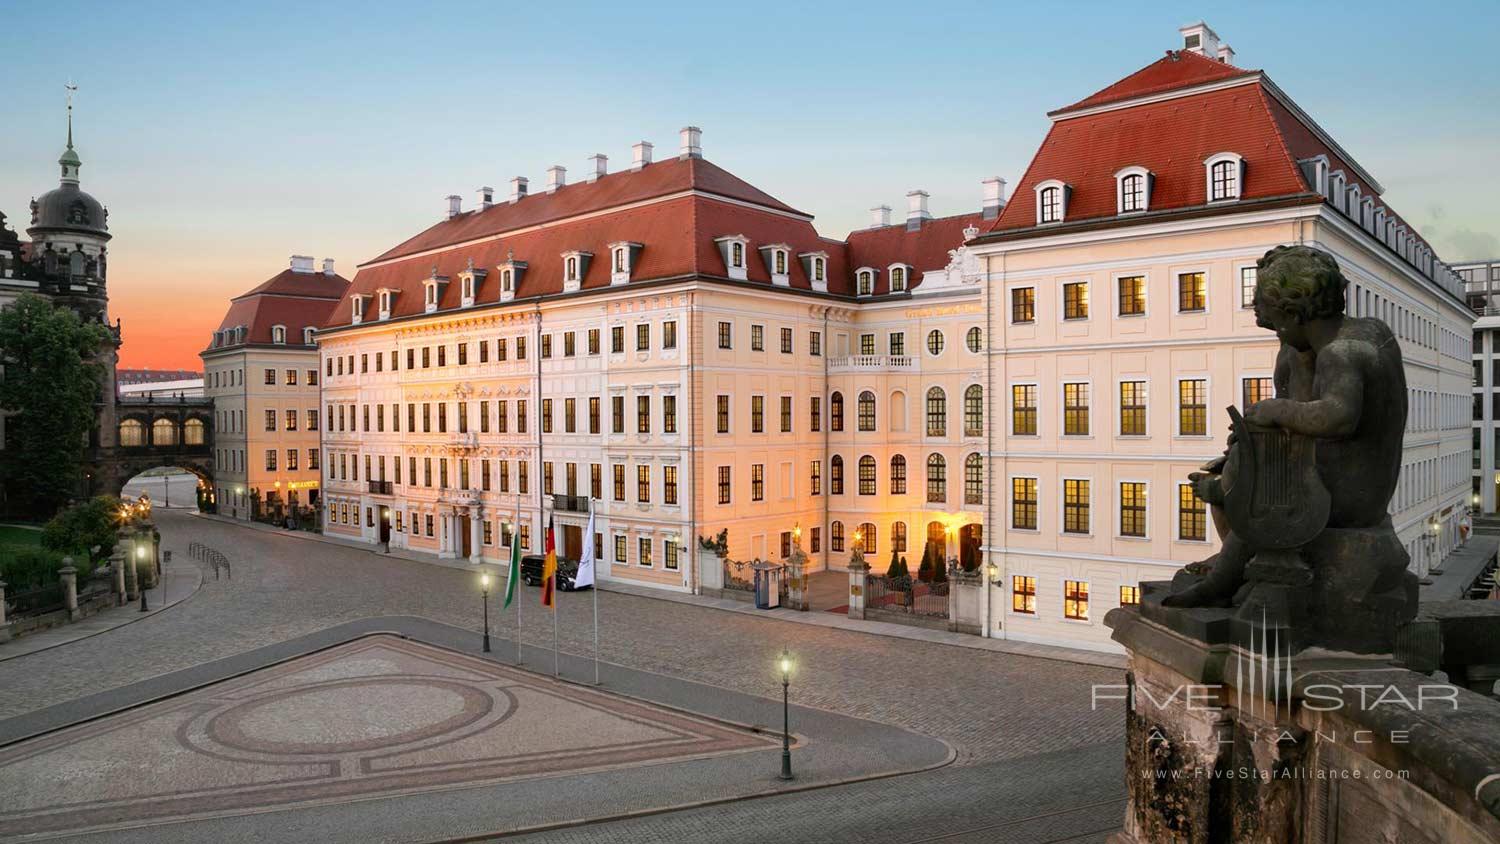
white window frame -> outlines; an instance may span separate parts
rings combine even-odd
[[[1207,546],[1213,544],[1216,535],[1210,506],[1205,501],[1205,525],[1204,536],[1203,540],[1185,539],[1180,536],[1180,522],[1182,510],[1180,498],[1178,494],[1178,487],[1184,485],[1185,481],[1181,479],[1175,479],[1172,486],[1173,494],[1173,521],[1171,527],[1172,543],[1193,546]]]
[[[1098,489],[1093,476],[1073,475],[1058,475],[1057,506],[1058,517],[1057,530],[1058,536],[1066,538],[1092,539],[1095,535],[1095,527],[1097,520],[1097,513],[1093,505],[1094,490]],[[1090,519],[1087,532],[1083,533],[1069,532],[1065,530],[1066,520],[1066,481],[1088,481],[1090,491],[1088,500]]]
[[[1111,295],[1111,309],[1110,314],[1112,318],[1130,320],[1143,319],[1150,315],[1154,296],[1150,292],[1152,280],[1151,273],[1147,270],[1143,269],[1138,271],[1125,270],[1113,272],[1110,277]],[[1135,314],[1121,315],[1119,310],[1120,300],[1119,281],[1126,277],[1140,277],[1143,281],[1143,288],[1145,292],[1145,306],[1141,313]]]
[[[1243,271],[1247,269],[1257,269],[1257,261],[1244,261],[1233,263],[1235,298],[1237,305],[1236,310],[1253,310],[1253,295],[1251,303],[1247,304],[1243,302]]]
[[[364,305],[364,300],[363,296],[357,294],[352,297],[351,304],[352,308],[351,315],[351,322],[354,324],[359,324],[363,321]]]
[[[285,345],[287,341],[287,329],[285,325],[278,324],[272,326],[272,344]]]
[[[1245,170],[1243,157],[1237,153],[1225,151],[1215,154],[1204,160],[1205,193],[1206,201],[1210,204],[1224,202],[1238,201],[1243,197]],[[1233,162],[1235,166],[1235,190],[1233,195],[1215,198],[1213,190],[1213,170],[1216,165],[1225,162]]]
[[[391,290],[381,288],[378,292],[379,298],[379,309],[378,311],[379,319],[384,320],[389,319],[391,315],[391,307],[393,303],[393,295]]]
[[[1043,500],[1041,479],[1039,475],[1033,474],[1013,474],[1007,476],[1006,494],[1004,499],[1006,510],[1005,522],[1009,530],[1025,534],[1040,535],[1041,529],[1043,511],[1041,505]],[[1018,479],[1028,479],[1036,482],[1037,494],[1037,528],[1020,528],[1015,526],[1014,517],[1014,482]]]
[[[1068,185],[1060,180],[1050,179],[1038,183],[1034,188],[1036,225],[1052,225],[1066,221],[1067,217],[1068,193]],[[1050,220],[1044,219],[1043,193],[1051,189],[1058,189],[1058,214],[1056,219]]]
[[[873,295],[875,285],[878,279],[878,270],[872,267],[866,266],[859,268],[856,272],[856,297],[865,297]],[[863,289],[862,284],[862,280],[868,276],[869,282],[868,290]]]
[[[1065,574],[1057,581],[1059,588],[1059,620],[1068,624],[1094,626],[1097,616],[1093,611],[1094,593],[1093,588],[1094,582],[1083,575],[1069,576]],[[1089,611],[1087,618],[1071,618],[1066,615],[1067,583],[1070,580],[1083,583],[1089,587]],[[1090,507],[1091,517],[1093,511]]]
[[[1093,300],[1094,287],[1091,277],[1087,276],[1060,278],[1056,286],[1057,304],[1057,322],[1069,324],[1086,323],[1091,321],[1094,313]],[[1075,283],[1083,283],[1088,286],[1087,307],[1088,316],[1069,318],[1065,316],[1065,286]]]
[[[1019,437],[1025,439],[1041,438],[1043,429],[1043,397],[1039,381],[1014,381],[1007,384],[1005,405],[1007,423],[1006,428],[1008,437]],[[1036,388],[1037,402],[1035,408],[1037,415],[1036,434],[1017,434],[1014,429],[1014,390],[1015,386],[1031,386]]]
[[[1152,538],[1152,505],[1153,497],[1150,480],[1146,478],[1134,477],[1116,477],[1114,481],[1115,504],[1114,513],[1114,539],[1132,542],[1149,542]],[[1136,483],[1144,485],[1146,497],[1145,528],[1145,536],[1134,536],[1124,535],[1120,530],[1120,516],[1122,512],[1123,500],[1120,490],[1120,485],[1126,483]]]
[[[1144,375],[1136,375],[1126,374],[1118,377],[1114,380],[1114,391],[1112,396],[1113,424],[1115,438],[1129,442],[1137,442],[1147,440],[1152,436],[1151,411],[1154,392],[1150,376]],[[1145,417],[1145,433],[1138,435],[1134,434],[1128,435],[1123,433],[1120,416],[1120,393],[1121,385],[1127,382],[1141,382],[1145,384],[1146,394]]]
[[[1174,388],[1173,397],[1173,423],[1172,427],[1174,439],[1182,439],[1192,441],[1210,440],[1213,436],[1212,417],[1214,386],[1211,377],[1207,372],[1201,373],[1180,373],[1173,375],[1172,382]],[[1180,384],[1185,381],[1197,381],[1202,380],[1205,385],[1205,434],[1201,435],[1194,434],[1190,435],[1181,432],[1181,399]]]
[[[1173,306],[1172,316],[1203,316],[1211,313],[1213,300],[1212,291],[1213,286],[1212,282],[1213,276],[1210,265],[1172,267],[1170,271],[1170,280],[1171,288],[1169,292]],[[1200,273],[1204,276],[1204,306],[1202,310],[1190,311],[1181,311],[1180,282],[1180,275]]]
[[[1150,208],[1153,174],[1144,167],[1133,165],[1121,169],[1114,174],[1116,184],[1117,214],[1123,215],[1144,213]],[[1142,198],[1141,207],[1126,211],[1124,186],[1126,177],[1139,176],[1142,180]]]
[[[913,267],[903,263],[892,263],[887,269],[889,284],[888,292],[906,292],[910,290]],[[898,289],[895,285],[896,271],[901,270],[902,284]]]
[[[438,283],[432,280],[424,281],[424,313],[431,313],[437,310],[439,298],[438,293]]]
[[[314,337],[315,329],[310,326],[303,328],[303,345],[314,345],[315,342]]]
[[[1058,437],[1062,440],[1071,441],[1094,439],[1096,429],[1096,419],[1094,399],[1096,395],[1092,379],[1070,380],[1061,377],[1058,381],[1059,393],[1057,393],[1059,417]],[[1067,434],[1064,415],[1065,387],[1069,384],[1083,384],[1087,386],[1089,399],[1089,434]]]

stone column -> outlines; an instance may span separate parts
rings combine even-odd
[[[852,619],[865,620],[867,576],[870,569],[869,565],[863,560],[862,555],[857,555],[848,565],[849,586],[848,595],[848,617]]]
[[[472,564],[479,564],[482,560],[482,525],[479,517],[471,508],[470,515],[470,528],[471,552],[469,559]],[[590,537],[588,541],[592,541]]]
[[[117,606],[123,605],[126,599],[125,563],[127,556],[118,543],[109,556],[114,582],[114,590],[117,600]]]
[[[59,570],[64,596],[65,607],[68,611],[70,620],[77,620],[79,614],[77,596],[77,570],[73,565],[73,558],[64,556],[63,560],[64,566]]]

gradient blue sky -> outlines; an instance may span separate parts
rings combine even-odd
[[[672,155],[682,125],[703,126],[705,156],[815,217],[822,233],[839,237],[866,223],[871,205],[903,207],[906,190],[927,189],[937,215],[978,207],[981,178],[998,174],[1015,183],[1047,129],[1046,111],[1085,96],[1178,47],[1177,26],[1204,18],[1237,50],[1239,65],[1264,69],[1387,187],[1387,200],[1428,235],[1446,260],[1500,256],[1500,60],[1500,6],[1491,3],[1308,3],[1016,4],[839,3],[828,4],[607,3],[69,3],[66,15],[52,4],[4,1],[0,6],[5,31],[3,130],[0,134],[0,209],[24,230],[28,198],[55,186],[64,130],[63,83],[70,77],[80,86],[74,122],[84,185],[111,209],[111,310],[126,321],[125,366],[198,367],[197,354],[232,297],[280,270],[293,252],[334,257],[343,273],[440,218],[449,192],[474,202],[474,188],[526,174],[537,185],[555,162],[579,177],[590,153],[605,152],[615,168],[629,161],[630,143],[645,138]]]

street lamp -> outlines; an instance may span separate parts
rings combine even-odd
[[[789,682],[794,663],[788,649],[785,646],[778,662],[783,688],[783,745],[781,771],[779,777],[783,780],[792,780],[792,776],[789,735]]]
[[[489,575],[486,573],[481,576],[482,595],[484,616],[483,640],[482,651],[487,654],[491,651],[491,646],[488,619],[488,599]]]
[[[136,584],[140,594],[141,601],[139,611],[148,612],[146,588],[143,581],[142,566],[147,556],[147,549],[145,543],[138,538],[136,549]]]

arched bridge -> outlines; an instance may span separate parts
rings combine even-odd
[[[91,477],[91,493],[118,495],[127,480],[144,471],[161,466],[178,467],[192,472],[211,483],[214,466],[213,435],[213,402],[209,397],[117,397],[115,405],[115,434],[113,446],[102,446],[97,449],[96,470]]]

